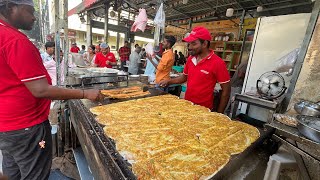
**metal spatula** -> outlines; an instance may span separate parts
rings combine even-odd
[[[143,86],[142,90],[143,88],[143,92],[145,92],[149,90],[149,87],[147,86]]]

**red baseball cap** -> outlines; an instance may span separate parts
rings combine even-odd
[[[184,42],[191,42],[196,40],[199,39],[211,41],[212,39],[210,32],[205,28],[203,27],[195,27],[191,32],[189,36],[183,39]]]

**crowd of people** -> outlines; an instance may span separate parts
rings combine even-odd
[[[131,75],[136,75],[142,73],[149,76],[149,80],[156,83],[157,88],[164,91],[168,91],[168,85],[173,84],[179,84],[187,82],[189,91],[188,92],[185,98],[202,105],[202,101],[207,101],[206,107],[212,108],[213,104],[211,104],[213,97],[209,96],[202,100],[196,95],[189,94],[192,92],[192,84],[187,81],[187,73],[190,65],[183,53],[176,50],[173,53],[173,47],[176,41],[173,36],[166,36],[160,46],[154,46],[154,54],[147,54],[144,47],[143,49],[139,44],[134,44],[134,50],[131,51],[129,42],[125,41],[123,46],[118,50],[120,69],[125,70]],[[108,43],[102,43],[96,46],[92,45],[88,46],[87,51],[85,49],[85,45],[82,45],[80,50],[76,43],[72,43],[72,46],[69,52],[81,54],[86,65],[94,67],[105,67],[112,68],[118,65],[114,54],[110,50]],[[46,51],[41,55],[44,65],[48,72],[52,80],[52,84],[56,86],[56,64],[54,58],[54,42],[47,42],[45,46]],[[236,72],[231,81],[231,92],[232,97],[235,93],[239,93],[241,89],[247,64],[243,64],[247,61],[244,57],[244,61]],[[170,76],[171,69],[173,65],[178,66],[184,65],[185,67],[183,75],[176,79],[171,79]],[[211,84],[202,83],[194,85],[197,89],[193,92],[197,92],[199,87],[204,86],[203,94],[207,92],[206,91],[206,87],[214,87],[211,85],[218,80],[218,82],[223,81],[218,76],[211,80]],[[207,34],[207,37],[203,38],[203,37],[198,38],[200,44],[205,44],[205,38],[210,39],[212,37],[208,35],[209,31],[204,28],[196,28],[192,31],[195,32],[200,31],[201,34]],[[192,41],[185,39],[183,40],[188,43],[188,52],[189,58],[197,54],[193,49],[193,44],[197,39]],[[220,112],[225,106],[225,102],[229,94],[227,93],[222,95],[221,108],[217,108]],[[203,51],[208,51],[210,56],[213,52],[209,48],[210,44],[209,39],[208,41],[209,45]],[[223,77],[226,78],[230,76],[224,70]],[[213,54],[210,58],[221,59]],[[60,59],[62,62],[63,56],[62,51],[60,54]],[[222,91],[229,88],[222,85]],[[139,71],[141,67],[145,68],[144,72]],[[207,71],[210,75],[210,71],[215,74],[216,70]],[[141,59],[147,59],[143,65]],[[227,107],[230,107],[231,100],[229,101]],[[207,91],[212,91],[212,88],[208,88]],[[192,80],[192,82],[202,82],[200,81]],[[224,66],[224,64],[220,62],[220,66]],[[195,61],[193,57],[190,61]],[[199,79],[197,75],[194,79]],[[61,67],[61,71],[63,71],[63,67]],[[230,82],[227,80],[223,82]],[[220,85],[225,83],[221,82]],[[214,66],[218,66],[215,63]]]
[[[178,52],[179,51],[175,50],[175,60],[174,65],[177,66],[185,65],[186,63],[186,59],[184,55],[180,50],[178,54]]]
[[[149,80],[154,80],[157,89],[168,92],[168,86],[171,84],[178,84],[187,83],[188,90],[185,96],[186,99],[209,108],[213,109],[213,93],[216,82],[219,82],[222,89],[220,104],[217,108],[217,112],[223,112],[228,103],[230,92],[230,76],[223,60],[219,56],[215,55],[213,51],[209,49],[211,38],[210,32],[206,28],[198,27],[193,29],[193,33],[183,40],[188,43],[189,55],[187,60],[181,51],[173,50],[176,40],[174,36],[165,36],[163,41],[160,45],[155,47],[153,54],[147,54],[144,48],[140,47],[138,43],[134,45],[134,50],[131,51],[129,42],[125,41],[124,46],[118,49],[120,69],[124,71],[126,66],[129,75],[136,75],[142,72],[138,70],[143,66],[146,68],[144,74],[149,75]],[[112,68],[118,65],[114,54],[110,50],[110,46],[106,43],[102,43],[96,46],[90,45],[86,52],[84,44],[79,49],[76,43],[72,43],[70,52],[74,53],[78,53],[82,55],[85,63],[89,66],[98,67],[103,67]],[[46,63],[54,61],[53,55],[54,51],[54,43],[48,42],[46,45],[46,51],[42,56],[44,65],[50,73],[50,67],[53,67],[53,63]],[[174,65],[184,65],[184,70],[182,75],[177,78],[171,79],[170,74]],[[146,58],[146,63],[142,65],[141,58]],[[52,78],[54,83],[56,81],[55,76]]]
[[[124,46],[118,49],[120,69],[127,70],[130,75],[136,75],[142,73],[139,70],[142,66],[146,68],[144,74],[149,76],[149,80],[154,81],[157,89],[167,92],[169,91],[169,85],[187,83],[188,90],[184,98],[198,104],[213,109],[213,94],[216,82],[219,82],[222,89],[220,104],[216,109],[219,112],[223,112],[228,104],[230,93],[230,76],[223,60],[215,54],[210,48],[211,35],[207,29],[202,27],[193,28],[193,33],[183,40],[188,43],[189,56],[187,60],[181,51],[173,50],[176,40],[174,36],[165,36],[163,42],[158,46],[154,47],[154,54],[147,54],[144,48],[140,47],[138,43],[134,45],[134,50],[131,51],[129,42],[125,41]],[[102,67],[113,68],[118,65],[114,54],[110,50],[110,46],[106,43],[102,43],[96,46],[90,45],[86,52],[84,44],[79,49],[76,43],[72,43],[70,52],[74,53],[78,53],[82,55],[85,63],[89,66],[96,67]],[[55,63],[47,63],[55,61],[53,57],[54,51],[54,43],[48,42],[46,45],[46,51],[41,55],[45,66],[52,77],[53,84],[55,84],[56,79],[55,72],[49,68],[54,67]],[[175,79],[170,78],[170,74],[174,65],[184,65],[184,70],[182,75]],[[141,58],[146,58],[146,63],[142,65]],[[232,79],[238,79],[238,76]]]
[[[131,75],[136,75],[142,73],[148,75],[157,82],[159,82],[161,78],[156,79],[155,76],[158,72],[158,77],[162,76],[168,78],[170,74],[171,69],[173,65],[184,65],[187,61],[181,51],[178,55],[176,50],[172,59],[173,60],[173,64],[171,62],[167,71],[163,74],[161,74],[161,69],[166,60],[166,55],[162,58],[162,55],[167,53],[165,43],[161,43],[161,51],[159,46],[155,47],[155,54],[151,55],[147,55],[145,48],[143,48],[137,44],[135,44],[133,52],[129,47],[128,41],[125,41],[124,46],[118,49],[118,54],[119,52],[120,70],[126,70]],[[88,46],[87,51],[85,45],[82,45],[80,50],[76,43],[72,43],[72,47],[70,49],[70,53],[75,53],[81,55],[85,64],[92,67],[103,67],[112,68],[117,66],[117,61],[114,54],[110,50],[110,46],[106,43],[102,43],[96,46],[92,45]],[[41,55],[42,60],[44,65],[48,72],[52,80],[52,85],[57,85],[56,67],[55,48],[55,42],[47,42],[45,45],[45,51]],[[60,56],[59,60],[60,64],[60,71],[63,72],[64,70],[63,53],[60,49]],[[171,39],[171,45],[169,49],[172,50],[175,41],[173,36],[167,36],[167,38]],[[146,68],[145,72],[141,72],[140,69],[142,67]],[[160,69],[157,67],[161,59],[163,60],[160,64]],[[143,65],[141,59],[147,59]],[[129,69],[125,69],[126,66]],[[62,77],[62,82],[64,77]]]
[[[110,51],[110,46],[106,43],[102,43],[96,46],[92,45],[88,46],[87,51],[85,45],[81,45],[81,50],[74,41],[70,49],[70,53],[77,53],[83,55],[83,60],[87,66],[102,67],[107,67],[112,68],[118,64],[113,63],[118,61],[115,58],[115,54]],[[125,41],[123,46],[119,48],[118,53],[120,69],[128,71],[130,74],[134,75],[139,74],[144,72],[139,71],[140,68],[146,68],[148,61],[143,64],[141,59],[148,59],[145,49],[138,44],[135,44],[133,50],[131,50],[129,42]],[[186,64],[186,59],[184,55],[180,50],[179,55],[176,49],[174,59],[174,66],[182,66]],[[158,55],[163,53],[165,51],[161,49],[161,53],[157,53]],[[103,60],[107,60],[107,58],[109,62],[104,63]],[[45,52],[43,56],[48,56]],[[102,49],[104,49],[107,51],[102,52]],[[108,48],[103,48],[102,46],[106,47]],[[112,62],[112,64],[108,63]],[[100,55],[103,54],[103,56]],[[137,55],[138,52],[138,57]]]

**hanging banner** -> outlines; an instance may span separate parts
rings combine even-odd
[[[68,12],[68,16],[70,16],[74,14],[77,14],[83,11],[87,8],[88,8],[94,4],[102,0],[83,0],[81,3],[69,11]]]

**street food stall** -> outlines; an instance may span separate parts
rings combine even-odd
[[[70,109],[70,118],[73,136],[71,139],[79,141],[93,176],[96,179],[148,179],[157,177],[170,178],[198,178],[202,177],[217,179],[228,176],[238,168],[249,154],[262,144],[265,139],[271,135],[272,130],[257,128],[240,122],[232,121],[222,114],[210,112],[205,108],[195,105],[171,95],[165,95],[156,89],[149,89],[150,94],[140,98],[132,98],[124,100],[107,99],[101,104],[83,100],[74,100],[67,102]],[[172,106],[181,107],[181,105],[187,108],[181,112]],[[80,145],[72,141],[75,150]],[[152,104],[153,112],[146,108]],[[180,168],[160,168],[164,166],[171,167],[176,166]],[[194,114],[193,118],[187,118],[190,114]],[[177,121],[179,113],[181,122]],[[204,120],[199,124],[199,118]],[[200,169],[206,171],[200,174]],[[206,121],[202,118],[208,117]],[[191,112],[189,108],[193,108]]]
[[[72,149],[82,179],[94,178],[95,179],[147,179],[159,177],[184,179],[203,178],[218,179],[231,175],[253,151],[262,153],[258,150],[267,138],[271,136],[273,130],[256,127],[237,121],[233,121],[225,115],[212,112],[208,109],[157,90],[145,80],[143,75],[133,78],[124,73],[114,69],[85,67],[75,67],[69,69],[66,84],[69,88],[84,89],[99,88],[106,97],[103,102],[92,102],[88,100],[68,100],[61,115],[60,133],[63,133],[60,137],[64,144],[58,143],[60,153],[63,149]],[[260,156],[267,158],[267,152]]]

